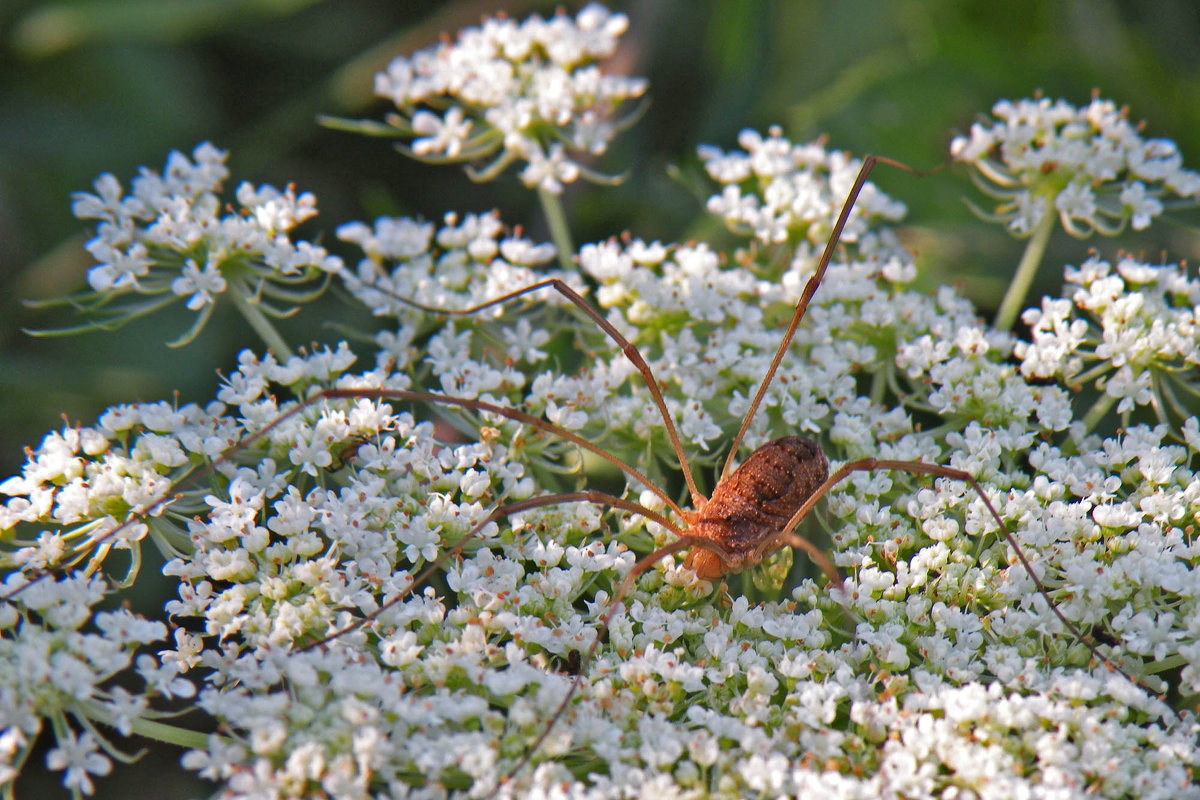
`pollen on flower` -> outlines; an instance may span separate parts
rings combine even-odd
[[[557,194],[580,177],[599,178],[581,163],[583,159],[604,154],[612,141],[637,115],[617,116],[620,107],[646,93],[647,81],[602,71],[597,63],[611,56],[628,25],[627,18],[594,3],[583,8],[573,20],[563,12],[548,20],[535,15],[519,23],[506,17],[486,18],[481,26],[460,30],[457,40],[394,59],[375,79],[375,94],[396,104],[401,131],[414,137],[408,150],[414,157],[466,163],[476,179],[491,179],[514,161],[526,164],[519,175],[526,186]]]
[[[73,301],[86,313],[96,314],[98,328],[110,328],[143,315],[148,305],[138,297],[186,296],[188,309],[200,315],[190,330],[172,344],[183,345],[198,336],[220,295],[232,290],[267,309],[262,300],[267,288],[292,288],[342,269],[341,260],[316,244],[291,240],[288,231],[317,212],[313,194],[243,183],[236,192],[239,209],[219,197],[229,172],[225,164],[227,154],[204,142],[193,150],[192,158],[172,151],[162,172],[144,168],[132,182],[128,197],[114,176],[103,174],[95,183],[96,194],[78,193],[71,208],[79,219],[97,220],[96,235],[86,246],[98,263],[87,274],[93,295]]]
[[[1095,231],[1105,235],[1116,235],[1128,224],[1138,230],[1146,228],[1163,210],[1162,197],[1200,198],[1200,174],[1184,169],[1177,147],[1169,141],[1143,138],[1138,127],[1128,121],[1126,109],[1119,109],[1114,102],[1096,97],[1086,106],[1078,108],[1064,101],[1045,98],[998,102],[992,109],[993,118],[973,124],[969,136],[958,136],[951,142],[951,156],[976,170],[989,195],[1002,200],[993,213],[1019,236],[1031,234],[1046,212],[1045,203],[1049,196],[1065,230],[1081,238]]]

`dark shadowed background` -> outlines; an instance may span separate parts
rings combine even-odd
[[[430,168],[405,160],[383,142],[319,128],[316,114],[380,118],[384,108],[370,97],[371,77],[391,56],[433,44],[439,36],[502,9],[514,17],[553,13],[556,5],[525,0],[436,3],[398,0],[102,0],[51,3],[10,1],[0,5],[0,479],[20,468],[22,450],[67,418],[89,424],[111,403],[167,399],[206,402],[242,347],[262,347],[233,313],[216,318],[194,344],[177,351],[162,344],[188,328],[190,313],[181,308],[119,331],[64,339],[35,339],[21,330],[69,325],[71,319],[26,309],[20,301],[69,293],[85,286],[87,226],[70,216],[70,196],[108,170],[127,184],[140,165],[161,170],[168,150],[187,151],[205,139],[231,152],[229,191],[242,180],[314,191],[322,214],[299,232],[339,251],[332,232],[342,222],[389,213],[440,219],[445,212],[501,209],[507,223],[523,222],[534,238],[546,238],[533,198],[510,174],[494,184],[473,185],[456,168]],[[1094,88],[1148,122],[1145,135],[1175,139],[1189,168],[1200,168],[1200,12],[1191,0],[1078,0],[1059,2],[770,2],[766,0],[638,0],[610,4],[632,18],[617,60],[626,73],[649,76],[651,104],[642,120],[597,167],[629,176],[616,190],[576,184],[564,197],[577,242],[606,238],[628,229],[645,239],[680,240],[712,230],[695,224],[700,200],[689,185],[667,176],[670,165],[696,172],[695,147],[702,142],[732,148],[739,129],[780,124],[795,142],[826,134],[834,147],[889,156],[924,169],[944,161],[949,141],[1000,98],[1028,97],[1036,90],[1083,105]],[[874,179],[907,204],[927,285],[960,282],[986,315],[998,302],[1022,245],[970,216],[961,199],[973,191],[961,171],[921,179],[880,168]],[[1158,226],[1153,235],[1119,241],[1055,239],[1047,263],[1079,263],[1090,245],[1111,256],[1120,245],[1154,259],[1200,258],[1195,212]],[[178,752],[167,750],[162,759],[122,768],[99,784],[98,797],[202,797],[208,790],[177,768]],[[306,308],[285,327],[292,341],[336,342],[343,334],[321,322],[332,317],[360,327],[371,324],[331,298],[320,308]],[[66,796],[56,779],[28,775],[19,785],[18,796]],[[1034,291],[1056,293],[1061,271],[1056,267]]]

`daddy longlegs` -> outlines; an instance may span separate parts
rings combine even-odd
[[[606,630],[637,578],[664,558],[686,550],[684,565],[702,579],[715,580],[761,563],[768,556],[785,547],[802,548],[827,576],[831,592],[839,592],[843,582],[827,555],[794,531],[830,489],[856,471],[892,470],[959,481],[972,487],[1056,619],[1098,660],[1136,684],[1119,666],[1112,664],[1060,610],[981,485],[966,471],[924,462],[866,458],[845,463],[831,474],[820,446],[808,439],[790,435],[762,445],[735,468],[739,447],[828,267],[856,200],[876,162],[912,170],[888,159],[866,156],[818,261],[795,307],[789,325],[732,442],[712,496],[707,498],[698,488],[675,426],[653,373],[637,348],[571,287],[557,278],[544,280],[477,305],[459,310],[435,309],[401,298],[411,305],[439,315],[468,316],[544,289],[553,289],[577,307],[617,345],[636,368],[657,409],[694,507],[686,511],[643,473],[592,442],[557,425],[512,408],[472,398],[459,398],[419,391],[372,389],[330,389],[314,394],[224,452],[207,467],[182,478],[147,509],[108,533],[105,539],[113,539],[121,529],[167,504],[187,484],[195,482],[296,414],[326,399],[362,399],[443,405],[503,417],[560,438],[604,460],[657,496],[681,524],[634,501],[591,489],[544,495],[499,505],[457,543],[434,559],[406,589],[374,611],[302,648],[317,648],[364,626],[407,597],[439,569],[462,553],[464,547],[492,522],[533,509],[571,503],[589,503],[637,514],[673,533],[675,539],[638,560],[625,577],[598,621],[601,632]],[[541,733],[492,792],[498,792],[536,753],[577,693],[602,637],[597,635],[585,654],[573,656],[573,682]],[[21,586],[0,599],[7,600],[23,590]]]
[[[789,325],[731,445],[711,498],[699,490],[676,428],[653,373],[638,349],[578,292],[557,278],[547,279],[470,307],[452,310],[428,307],[407,298],[396,298],[416,308],[441,316],[470,316],[540,290],[553,289],[579,309],[616,344],[635,367],[655,404],[692,501],[693,510],[684,509],[642,472],[572,431],[515,409],[480,400],[412,391],[328,390],[312,398],[359,398],[439,404],[501,416],[563,439],[609,463],[658,497],[682,526],[634,501],[591,490],[542,495],[497,507],[453,547],[444,552],[413,581],[414,588],[462,552],[463,547],[492,521],[540,507],[570,503],[591,503],[638,514],[670,531],[676,539],[641,558],[628,572],[598,623],[605,631],[637,578],[664,558],[686,550],[684,565],[702,579],[716,580],[755,566],[782,547],[801,548],[826,575],[833,593],[841,589],[841,576],[826,554],[794,531],[824,495],[853,472],[891,470],[961,481],[975,492],[1048,606],[1069,633],[1083,643],[1094,657],[1133,682],[1122,669],[1109,661],[1059,609],[981,485],[968,472],[936,464],[873,458],[850,461],[831,473],[821,447],[807,438],[788,436],[763,444],[735,468],[739,447],[796,332],[832,258],[857,197],[875,164],[881,162],[907,170],[905,166],[883,158],[866,156],[814,270],[796,304]],[[497,792],[533,757],[568,708],[602,639],[598,635],[573,669],[573,684],[531,747],[495,788]],[[363,625],[412,592],[411,588],[383,608],[308,646],[322,645]]]

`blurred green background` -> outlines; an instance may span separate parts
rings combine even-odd
[[[254,0],[94,0],[58,3],[10,3],[0,7],[0,282],[0,466],[7,475],[19,467],[23,449],[67,417],[90,423],[107,404],[168,398],[177,389],[185,401],[211,398],[218,368],[229,370],[241,346],[261,347],[233,313],[220,318],[190,347],[173,351],[161,344],[186,329],[190,316],[182,307],[121,331],[61,339],[32,339],[20,329],[68,325],[72,319],[24,308],[20,300],[65,294],[85,285],[87,227],[69,214],[70,196],[109,170],[127,184],[140,165],[161,169],[169,149],[188,151],[205,139],[231,151],[232,179],[295,185],[317,193],[321,215],[302,230],[338,249],[332,231],[339,223],[389,213],[420,214],[436,220],[447,210],[476,211],[499,207],[509,223],[524,222],[535,237],[544,233],[539,212],[511,174],[494,184],[473,185],[455,168],[429,168],[401,158],[386,142],[322,129],[313,122],[317,113],[378,118],[384,109],[370,98],[371,75],[393,55],[435,43],[438,37],[502,8],[515,17],[555,11],[549,3]],[[672,163],[694,171],[696,144],[734,145],[738,130],[778,123],[797,141],[826,134],[835,147],[881,154],[924,168],[943,162],[950,137],[1001,98],[1027,97],[1036,89],[1081,105],[1095,87],[1148,122],[1147,135],[1174,138],[1192,167],[1200,167],[1200,16],[1193,2],[798,2],[682,1],[616,3],[632,20],[617,60],[624,71],[650,77],[652,103],[645,117],[599,166],[630,176],[617,190],[578,184],[565,197],[578,242],[631,230],[646,239],[687,237],[700,202],[693,190],[666,175]],[[874,178],[907,203],[929,283],[960,282],[984,312],[994,306],[1021,245],[971,217],[961,200],[973,191],[960,171],[921,179],[881,168]],[[1149,257],[1196,258],[1197,240],[1190,230],[1166,225],[1154,237],[1120,243]],[[323,310],[307,308],[289,326],[294,342],[338,340],[340,332],[320,324],[331,315],[354,325],[349,308],[335,303]],[[1088,245],[1113,253],[1118,244],[1093,238],[1085,246],[1060,236],[1048,264],[1079,263]],[[1041,288],[1054,293],[1059,272],[1054,269]]]
[[[553,14],[555,4],[525,1],[436,3],[398,0],[103,0],[48,3],[10,1],[0,6],[0,465],[5,476],[20,468],[22,450],[67,418],[89,424],[110,403],[170,399],[205,402],[242,347],[262,347],[233,314],[217,318],[190,347],[172,351],[162,344],[187,329],[190,315],[152,319],[116,332],[63,339],[35,339],[21,331],[69,324],[72,320],[24,308],[20,301],[70,293],[85,285],[87,226],[70,216],[70,196],[107,170],[127,184],[140,165],[160,170],[171,148],[186,152],[205,139],[232,152],[230,191],[241,179],[315,191],[322,214],[300,232],[339,250],[332,230],[343,222],[393,212],[438,219],[447,211],[502,209],[505,222],[522,223],[535,238],[546,238],[539,211],[511,173],[491,185],[472,185],[457,168],[425,168],[392,152],[388,143],[318,128],[316,114],[380,118],[384,108],[370,97],[371,75],[393,55],[423,47],[490,12]],[[611,4],[632,18],[616,61],[624,72],[650,77],[652,103],[643,119],[597,167],[630,176],[616,190],[577,184],[564,197],[578,243],[629,231],[646,239],[674,240],[695,234],[700,199],[689,186],[667,176],[671,164],[693,173],[698,143],[733,147],[739,129],[779,123],[795,142],[826,134],[834,147],[885,155],[925,169],[943,162],[950,139],[1001,98],[1028,97],[1036,90],[1083,105],[1094,88],[1148,122],[1146,136],[1174,138],[1191,168],[1200,168],[1200,12],[1192,0],[1065,0],[1061,2],[770,2],[766,0],[644,0]],[[961,201],[974,192],[963,174],[953,170],[922,179],[880,168],[873,179],[910,206],[911,244],[920,253],[927,283],[959,282],[986,314],[997,304],[1022,248],[996,227],[976,222]],[[1058,236],[1046,261],[1051,265],[1080,262],[1090,245],[1112,256],[1120,246],[1154,259],[1200,258],[1193,213],[1140,238],[1081,243]],[[323,308],[307,308],[287,325],[292,342],[336,342],[343,334],[321,322],[332,317],[357,327],[371,324],[331,298]],[[102,781],[98,797],[203,795],[200,785],[161,784],[144,764]],[[1056,293],[1061,271],[1056,265],[1034,291]]]

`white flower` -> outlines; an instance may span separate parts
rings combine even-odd
[[[451,107],[442,118],[427,111],[419,111],[413,116],[412,123],[413,132],[424,136],[413,141],[412,148],[416,155],[427,155],[433,153],[441,153],[452,159],[459,155],[466,140],[472,124],[470,120],[464,120],[463,110],[458,107]]]
[[[585,411],[574,409],[570,405],[559,406],[552,398],[547,401],[546,417],[552,423],[568,430],[576,430],[583,427],[587,420],[587,415]]]
[[[111,770],[112,765],[110,759],[98,751],[99,746],[91,734],[86,732],[77,738],[73,731],[68,730],[58,738],[56,747],[50,750],[46,756],[46,766],[53,771],[65,771],[63,782],[64,786],[73,792],[91,795],[95,791],[90,775],[107,775]]]
[[[406,558],[411,562],[415,562],[419,559],[432,560],[438,556],[440,541],[437,530],[429,528],[424,518],[418,518],[410,521],[399,533],[400,541],[406,545],[404,552]]]
[[[1164,140],[1143,140],[1138,129],[1113,102],[1097,98],[1083,108],[1046,98],[998,102],[991,111],[996,119],[973,125],[969,137],[956,137],[951,144],[951,155],[977,170],[990,195],[1002,199],[995,212],[1016,235],[1028,235],[1039,225],[1047,196],[1052,199],[1065,229],[1073,235],[1083,237],[1095,230],[1108,236],[1118,233],[1127,221],[1140,231],[1164,210],[1158,197],[1169,192],[1181,196],[1197,196],[1200,184],[1195,173],[1182,169],[1182,159],[1174,143]]]
[[[526,187],[535,188],[550,194],[560,194],[563,190],[563,184],[574,182],[580,174],[579,164],[567,157],[564,147],[559,143],[552,144],[547,153],[538,145],[532,142],[523,150],[529,164],[519,174]]]
[[[1127,208],[1130,215],[1132,227],[1136,230],[1142,230],[1149,226],[1153,218],[1162,213],[1163,209],[1162,203],[1156,198],[1148,196],[1145,185],[1140,181],[1134,181],[1126,186],[1121,192],[1119,198],[1123,206]]]
[[[543,329],[534,330],[527,319],[520,319],[515,330],[506,327],[502,333],[509,345],[507,352],[510,358],[516,359],[522,359],[532,364],[547,358],[547,353],[539,348],[550,340],[550,333]]]
[[[89,251],[103,263],[88,270],[88,281],[94,291],[100,292],[130,288],[139,289],[138,278],[146,277],[154,263],[149,257],[145,245],[139,242],[130,246],[128,250],[121,250],[102,242],[89,247]]]
[[[593,3],[580,11],[574,20],[561,13],[549,21],[535,15],[520,23],[504,17],[485,19],[481,27],[462,29],[456,41],[394,59],[375,79],[375,93],[395,103],[399,112],[394,123],[414,139],[410,150],[415,157],[467,162],[474,177],[488,180],[514,161],[527,162],[521,176],[526,185],[556,194],[580,176],[595,177],[582,169],[566,154],[566,147],[590,155],[601,155],[630,120],[613,119],[619,106],[646,93],[646,80],[604,73],[594,62],[611,56],[629,21]]]
[[[236,192],[241,208],[232,208],[217,195],[229,173],[225,165],[227,154],[204,142],[193,150],[192,159],[172,151],[162,173],[144,168],[132,183],[129,197],[121,197],[122,186],[107,173],[96,181],[97,195],[77,194],[72,208],[80,218],[101,220],[87,248],[99,263],[87,273],[93,294],[77,304],[85,313],[98,315],[88,326],[108,328],[128,322],[157,305],[135,297],[169,295],[188,298],[187,308],[202,315],[189,331],[172,345],[184,345],[200,333],[219,295],[231,289],[245,295],[249,303],[261,303],[264,296],[277,297],[273,283],[287,287],[342,270],[341,260],[314,244],[291,240],[286,232],[317,212],[313,194],[243,183]],[[292,291],[289,301],[302,296]]]
[[[751,130],[743,131],[738,139],[745,152],[728,154],[711,147],[700,148],[699,154],[711,177],[723,186],[721,193],[710,198],[707,205],[709,211],[722,217],[733,232],[754,236],[764,244],[795,241],[823,244],[837,217],[861,164],[843,153],[826,151],[820,144],[795,145],[785,138],[779,128],[771,128],[766,138]],[[842,243],[861,243],[868,248],[875,246],[875,239],[865,236],[869,226],[884,221],[897,221],[905,215],[904,205],[889,198],[870,183],[864,186],[842,236]],[[745,194],[741,184],[751,178],[753,183]]]
[[[1055,207],[1066,221],[1079,220],[1090,223],[1093,218],[1097,208],[1094,196],[1089,186],[1075,182],[1074,181],[1055,197]]]
[[[395,635],[382,642],[380,648],[381,661],[389,666],[398,668],[406,666],[416,660],[425,648],[417,644],[416,634],[411,631],[406,631],[401,634]]]
[[[511,264],[522,266],[535,266],[546,263],[554,258],[555,252],[553,245],[546,243],[536,243],[526,238],[511,237],[501,241],[499,245],[501,256]]]

